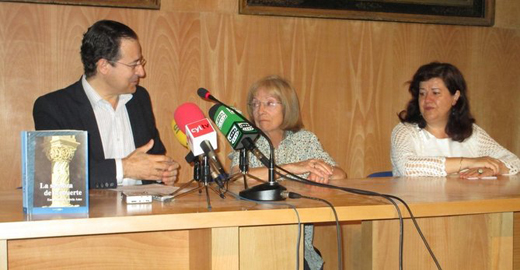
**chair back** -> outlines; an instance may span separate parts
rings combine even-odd
[[[391,177],[393,176],[392,171],[380,171],[382,172],[377,172],[369,174],[367,177],[368,178],[385,177]]]

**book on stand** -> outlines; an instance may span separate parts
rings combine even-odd
[[[68,130],[48,130],[44,131],[21,131],[22,159],[22,174],[23,208],[24,213],[28,215],[39,214],[57,214],[88,213],[89,209],[88,170],[88,140],[86,131]]]

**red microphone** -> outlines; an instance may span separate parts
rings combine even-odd
[[[182,104],[175,110],[174,115],[174,119],[177,125],[181,131],[185,134],[186,134],[185,128],[187,124],[192,123],[194,122],[205,118],[204,114],[201,110],[196,104],[187,102]]]

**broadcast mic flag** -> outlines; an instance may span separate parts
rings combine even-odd
[[[190,150],[192,151],[194,156],[198,156],[205,153],[201,146],[201,142],[208,140],[213,149],[217,149],[217,134],[212,125],[204,115],[198,106],[192,103],[184,103],[178,107],[174,113],[174,118],[180,130],[184,130]]]
[[[209,116],[213,121],[217,127],[230,143],[234,150],[239,150],[244,148],[243,141],[247,138],[253,142],[259,135],[259,131],[253,127],[241,116],[235,113],[226,107],[220,104],[216,104],[210,108],[209,112]]]

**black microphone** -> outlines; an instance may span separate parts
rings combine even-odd
[[[194,167],[193,172],[193,179],[199,182],[202,178],[203,170],[201,163],[200,156],[194,156],[192,152],[191,151],[186,155],[185,159],[187,163],[193,163]],[[210,175],[212,179],[214,179],[221,188],[225,185],[221,182],[227,180],[227,173],[223,172],[225,173],[223,175],[219,175],[215,172],[213,166],[210,171]]]
[[[213,96],[210,93],[207,89],[203,88],[199,88],[197,91],[197,93],[201,98],[214,101],[223,105],[226,105],[224,104],[218,100]]]
[[[281,196],[281,193],[287,189],[275,181],[275,172],[274,151],[274,147],[271,141],[267,135],[261,130],[256,127],[252,122],[248,120],[240,113],[233,108],[225,104],[217,99],[211,95],[209,91],[203,88],[199,88],[197,93],[200,97],[214,101],[224,106],[236,115],[241,116],[241,120],[243,120],[247,123],[253,128],[257,130],[268,141],[270,148],[270,156],[268,169],[269,175],[267,183],[261,184],[247,189],[240,192],[239,195],[246,198],[254,200],[267,201],[275,201],[284,200],[285,198]],[[221,122],[226,120],[225,117]],[[219,123],[215,122],[218,127]],[[215,120],[212,118],[213,122]],[[245,140],[241,140],[242,142]]]
[[[264,166],[269,167],[269,163],[270,163],[269,159],[257,148],[253,141],[249,138],[245,138],[242,142],[242,143],[244,146],[244,148],[251,152]]]
[[[249,156],[247,150],[248,152],[248,150],[244,148],[240,150],[239,159],[239,168],[242,173],[245,174],[248,172],[249,168]],[[247,186],[247,181],[245,183]]]
[[[216,155],[214,150],[209,141],[205,140],[201,142],[200,146],[206,155],[209,157],[211,165],[220,173],[217,175],[212,175],[212,176],[219,186],[219,187],[223,188],[224,186],[224,181],[225,181],[229,178],[217,156]]]
[[[198,157],[193,155],[193,152],[190,151],[185,157],[186,162],[191,163],[193,163],[194,166],[193,171],[193,179],[197,181],[200,181],[202,172],[201,171],[200,161]]]

